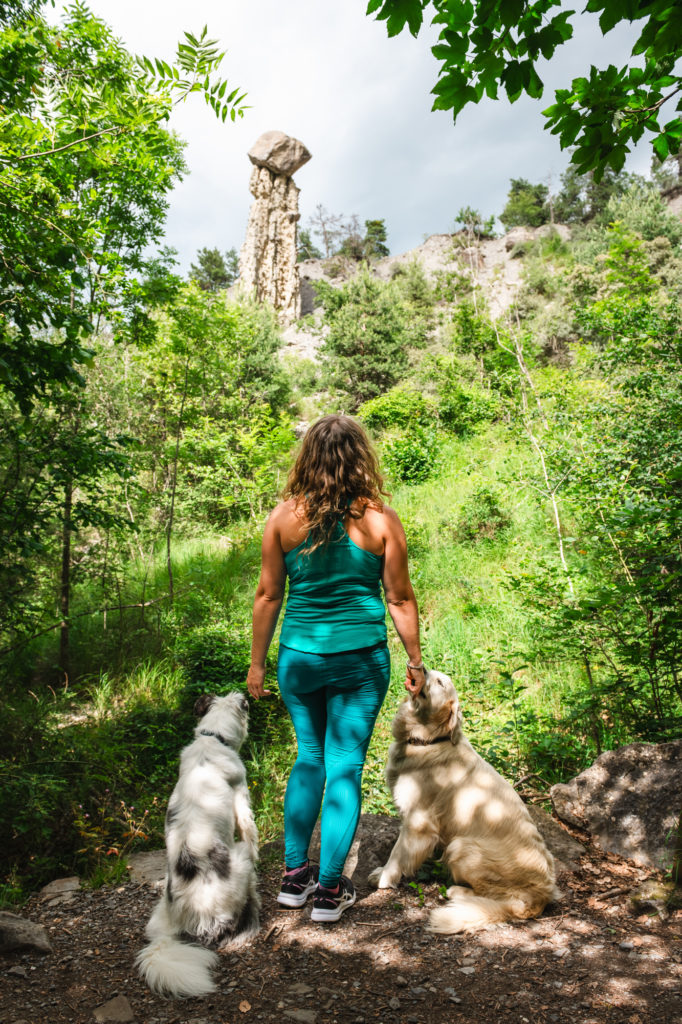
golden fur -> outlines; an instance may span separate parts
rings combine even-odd
[[[429,671],[421,695],[407,698],[399,708],[392,725],[394,740],[389,751],[386,777],[402,819],[401,832],[385,866],[374,871],[368,880],[379,888],[396,887],[403,875],[411,877],[438,846],[455,883],[448,891],[449,903],[431,912],[428,929],[441,934],[475,930],[493,922],[539,916],[546,904],[556,898],[554,862],[517,792],[473,748],[462,732],[458,697],[450,678],[442,673]],[[430,741],[448,735],[447,741],[420,746],[407,740]]]

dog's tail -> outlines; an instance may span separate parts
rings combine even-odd
[[[507,896],[496,899],[477,895],[469,888],[454,885],[448,891],[449,900],[447,904],[431,912],[428,925],[428,930],[435,933],[448,934],[477,930],[489,924],[535,917],[540,914],[551,896],[542,898],[539,894],[520,892],[512,896]]]
[[[203,947],[179,941],[169,910],[167,896],[163,896],[157,905],[146,928],[146,933],[150,941],[137,956],[136,965],[141,977],[154,992],[173,997],[201,997],[213,992],[216,987],[211,973],[218,961],[217,954]]]

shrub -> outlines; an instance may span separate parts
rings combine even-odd
[[[442,426],[457,436],[462,437],[472,433],[477,424],[494,420],[499,413],[499,400],[476,387],[468,387],[450,383],[439,388],[438,415]]]
[[[426,425],[432,422],[437,412],[433,401],[419,392],[407,387],[398,387],[364,403],[358,410],[358,415],[368,427],[374,430],[383,430],[393,427],[408,428],[415,423]]]
[[[501,506],[497,494],[486,487],[480,487],[472,494],[462,506],[455,530],[455,535],[458,540],[475,543],[481,540],[491,540],[507,531],[511,524],[511,518]]]
[[[193,698],[204,692],[210,691],[220,694],[244,685],[250,662],[250,631],[235,626],[224,621],[200,624],[177,635],[174,646],[174,655],[186,674],[188,695]]]
[[[392,477],[399,481],[412,484],[424,481],[435,472],[439,464],[438,458],[440,445],[436,432],[415,425],[406,431],[387,440],[384,445],[384,459]]]

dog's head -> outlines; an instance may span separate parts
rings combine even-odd
[[[200,720],[197,729],[203,729],[214,732],[222,737],[230,745],[238,749],[246,737],[248,730],[248,723],[249,705],[246,695],[240,691],[232,691],[223,696],[218,696],[211,694],[203,694],[197,700],[194,706],[194,713]]]
[[[449,734],[453,740],[461,724],[462,718],[458,697],[451,679],[445,673],[427,669],[425,683],[419,694],[409,696],[405,703],[405,725],[409,728],[416,729],[420,739],[428,740]]]

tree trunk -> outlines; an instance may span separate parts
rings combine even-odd
[[[71,551],[71,519],[73,495],[73,480],[70,475],[65,483],[63,513],[62,534],[62,554],[60,588],[60,613],[61,617],[60,636],[59,665],[68,684],[70,674],[69,623]]]
[[[674,884],[682,889],[682,814],[680,814],[676,832],[676,839],[673,860],[672,872],[671,873]]]
[[[174,587],[171,552],[171,541],[174,516],[174,510],[177,480],[177,469],[183,417],[187,393],[189,361],[189,355],[186,361],[182,399],[178,420],[177,432],[172,475],[171,498],[166,534],[167,567],[169,584],[169,604],[173,606],[174,596]]]

